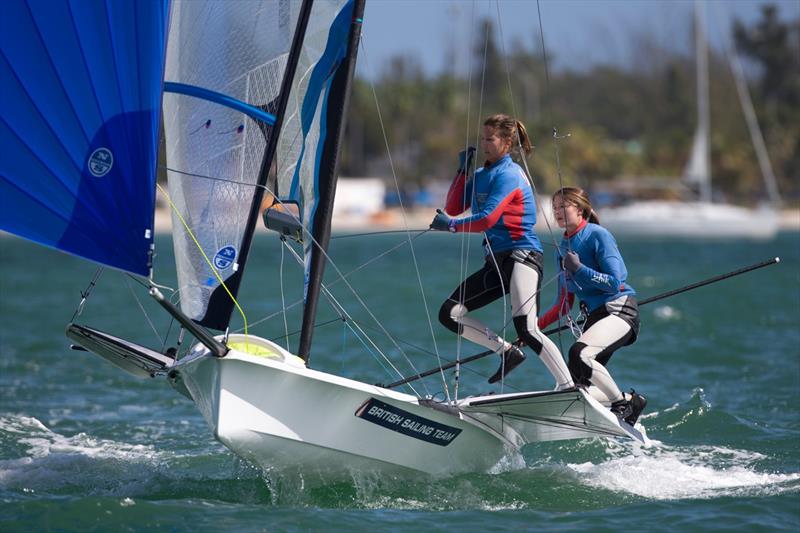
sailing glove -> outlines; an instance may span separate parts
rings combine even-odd
[[[565,269],[573,274],[581,268],[582,264],[577,253],[573,251],[568,251],[563,259],[563,264]]]
[[[446,214],[440,209],[437,209],[437,213],[429,226],[431,230],[438,231],[448,231],[454,233],[455,231],[455,219],[453,219]]]
[[[473,167],[473,163],[476,151],[475,147],[471,146],[464,150],[459,153],[459,163],[458,174],[469,174]]]

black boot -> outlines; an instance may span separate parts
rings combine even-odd
[[[513,345],[503,352],[501,364],[497,372],[488,379],[489,384],[497,382],[524,361],[526,357],[522,350],[516,346]]]
[[[623,419],[632,426],[634,426],[647,404],[647,399],[633,390],[630,391],[631,399],[629,403],[631,407],[631,414]]]
[[[625,399],[623,394],[623,399],[618,401],[613,402],[610,407],[611,412],[616,415],[619,419],[627,421],[627,418],[633,414],[633,408],[630,401]]]
[[[619,418],[632,426],[634,426],[645,407],[647,403],[646,398],[632,390],[631,389],[630,400],[623,399],[612,403],[610,410]]]

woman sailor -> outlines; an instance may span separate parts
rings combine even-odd
[[[429,227],[435,230],[457,232],[485,232],[484,245],[485,262],[482,268],[465,279],[441,306],[439,318],[444,326],[467,339],[502,354],[500,368],[489,379],[490,384],[497,381],[526,359],[522,350],[495,333],[481,322],[467,314],[492,302],[510,292],[514,327],[519,337],[538,354],[556,380],[556,387],[560,389],[574,386],[564,360],[555,344],[541,332],[537,325],[538,296],[542,275],[542,247],[534,229],[536,218],[536,204],[532,188],[522,168],[513,161],[511,154],[519,149],[528,154],[533,150],[523,123],[507,115],[499,114],[488,117],[483,124],[481,145],[486,161],[473,177],[468,177],[475,148],[460,153],[460,167],[448,192],[445,212],[439,211]],[[462,218],[449,218],[465,212],[469,207],[473,215]]]
[[[570,322],[569,313],[576,295],[587,315],[582,333],[569,350],[569,369],[576,384],[582,386],[595,385],[588,392],[604,403],[610,403],[612,412],[633,426],[646,405],[646,399],[633,391],[622,393],[605,366],[616,349],[635,342],[639,328],[639,315],[634,289],[626,283],[627,271],[618,247],[611,233],[601,226],[587,195],[582,189],[569,187],[560,189],[552,198],[553,212],[558,225],[566,231],[555,257],[560,271],[556,302],[539,320],[538,327],[543,328],[565,316]]]

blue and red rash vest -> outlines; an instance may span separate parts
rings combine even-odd
[[[536,222],[536,204],[531,186],[521,167],[514,162],[509,154],[489,166],[478,169],[473,178],[468,181],[463,173],[459,173],[454,180],[448,193],[445,209],[446,213],[455,217],[471,207],[472,215],[467,217],[453,220],[455,232],[485,232],[492,254],[517,249],[535,250],[541,253],[543,248],[533,228]]]
[[[584,220],[572,234],[564,235],[555,257],[559,273],[556,301],[552,307],[539,318],[539,327],[543,328],[569,313],[576,295],[587,306],[589,313],[606,303],[622,296],[635,295],[635,290],[626,283],[627,270],[615,239],[608,230],[601,226]],[[582,266],[574,273],[563,270],[562,259],[570,250],[578,254]]]

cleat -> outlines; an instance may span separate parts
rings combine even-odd
[[[645,407],[647,403],[647,399],[633,390],[631,390],[631,399],[629,402],[631,409],[631,414],[625,417],[624,420],[632,426],[634,426]]]
[[[492,384],[503,378],[515,368],[524,361],[526,357],[522,350],[516,346],[513,345],[503,352],[501,364],[497,372],[488,379],[488,383]]]

